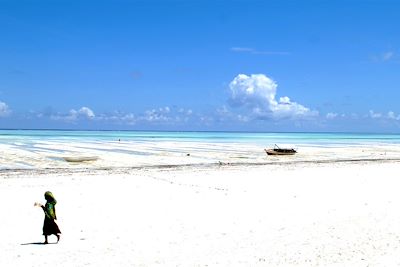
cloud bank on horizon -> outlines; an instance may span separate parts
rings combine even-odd
[[[278,83],[264,74],[238,74],[229,84],[229,95],[226,101],[227,105],[221,106],[207,112],[197,112],[190,108],[171,106],[158,107],[146,110],[139,113],[115,111],[96,114],[88,105],[77,109],[71,109],[67,112],[54,111],[40,112],[30,112],[30,119],[57,121],[66,124],[84,125],[90,122],[94,122],[103,125],[130,126],[139,127],[144,125],[157,127],[159,126],[184,127],[192,125],[211,127],[228,122],[251,125],[258,122],[282,122],[295,124],[302,121],[307,121],[317,124],[341,120],[370,119],[375,120],[400,122],[400,115],[390,111],[386,114],[369,110],[365,115],[328,112],[323,116],[316,110],[291,100],[289,96],[278,96]],[[15,114],[5,102],[0,101],[0,118],[17,117],[22,114]]]

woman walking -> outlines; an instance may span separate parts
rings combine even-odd
[[[48,236],[53,234],[57,236],[57,244],[60,239],[60,236],[61,232],[55,220],[57,219],[56,215],[55,206],[57,202],[53,195],[50,191],[46,191],[44,195],[47,204],[43,205],[40,203],[35,203],[35,206],[38,206],[42,208],[45,214],[44,222],[43,227],[43,235],[45,236],[45,240],[44,244],[48,244]]]

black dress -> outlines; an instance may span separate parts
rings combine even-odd
[[[45,206],[42,207],[45,213],[45,217],[43,227],[43,235],[47,236],[52,234],[57,235],[61,233],[60,229],[55,221],[57,219],[56,217],[55,206],[56,202],[46,202]]]

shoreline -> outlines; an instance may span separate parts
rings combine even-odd
[[[398,158],[365,158],[343,159],[333,159],[311,160],[303,160],[263,162],[228,162],[206,163],[182,164],[151,165],[133,166],[115,166],[93,167],[80,167],[58,168],[23,168],[19,169],[15,168],[9,169],[0,169],[0,175],[14,176],[33,175],[60,174],[91,174],[95,175],[99,173],[106,172],[114,174],[125,173],[130,173],[137,170],[211,170],[226,167],[254,167],[281,166],[312,165],[326,165],[338,163],[339,164],[352,164],[375,163],[377,164],[382,163],[391,163],[400,162],[400,157]]]
[[[158,168],[162,167],[197,166],[218,164],[245,165],[266,165],[272,162],[281,162],[292,161],[307,162],[312,161],[319,162],[333,160],[347,161],[354,160],[390,160],[400,158],[400,135],[392,137],[377,135],[370,137],[363,135],[337,136],[333,134],[317,134],[313,137],[303,134],[241,134],[224,133],[204,135],[194,133],[172,134],[160,132],[153,135],[127,134],[125,139],[116,132],[83,133],[71,136],[58,132],[46,133],[42,136],[31,136],[28,131],[23,136],[14,135],[0,136],[0,148],[3,152],[0,156],[0,174],[10,170],[37,169],[81,169],[90,168],[94,169],[135,167]],[[298,154],[288,157],[268,157],[263,149],[273,147],[275,142],[282,147],[291,147],[298,150]],[[92,162],[76,163],[66,162],[70,159],[78,161],[83,158],[92,159]]]

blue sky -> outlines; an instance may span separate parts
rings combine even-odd
[[[400,2],[387,0],[309,1],[202,1],[198,0],[132,1],[56,1],[0,0],[0,128],[114,129],[135,130],[223,130],[246,131],[336,131],[367,132],[400,132],[400,87],[400,19]]]

